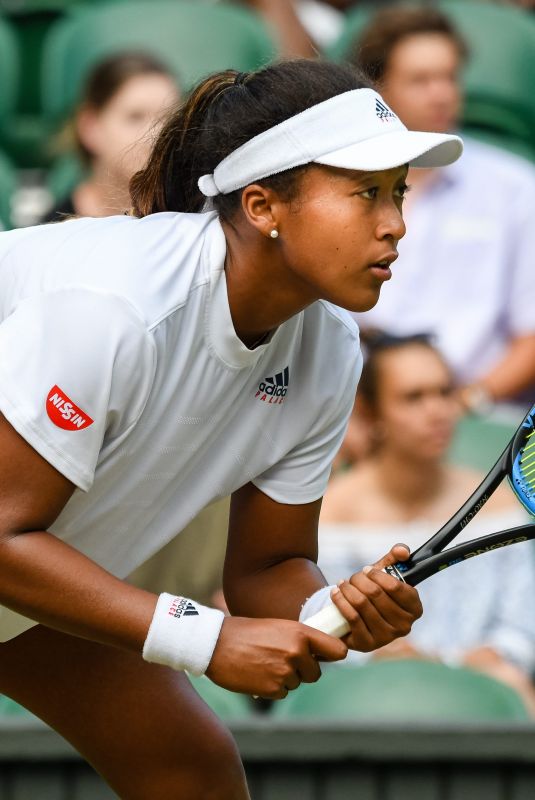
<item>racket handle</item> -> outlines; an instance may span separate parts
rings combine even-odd
[[[406,571],[406,566],[402,563],[387,566],[382,570],[391,576],[404,583],[407,582],[403,576],[403,571]]]
[[[303,621],[303,623],[315,629],[323,632],[335,637],[340,638],[350,632],[350,628],[349,624],[335,605],[331,603],[309,618]]]
[[[331,603],[309,618],[303,621],[304,624],[335,637],[340,638],[349,633],[351,629],[349,624],[335,605]],[[405,582],[401,572],[399,572],[395,565],[385,567],[383,571],[403,582]]]

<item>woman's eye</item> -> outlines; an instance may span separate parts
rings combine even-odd
[[[358,194],[366,199],[374,199],[377,197],[378,191],[378,187],[373,187],[360,192]]]
[[[410,186],[406,184],[401,184],[396,190],[397,196],[403,199],[410,190],[411,188]]]

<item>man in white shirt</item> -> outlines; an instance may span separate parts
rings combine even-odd
[[[391,282],[385,286],[377,306],[359,319],[361,326],[383,328],[400,335],[418,332],[433,333],[462,386],[461,397],[467,407],[482,411],[495,401],[513,401],[535,385],[535,276],[532,263],[535,241],[533,210],[535,206],[535,169],[523,159],[468,139],[462,161],[440,170],[411,170],[408,179],[411,189],[403,211],[409,230],[399,249],[400,256]],[[437,8],[393,8],[378,12],[355,47],[356,60],[380,86],[385,99],[411,129],[445,131],[454,129],[459,119],[461,100],[459,74],[465,55],[464,45],[451,23]]]

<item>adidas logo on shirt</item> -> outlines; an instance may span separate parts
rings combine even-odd
[[[395,119],[396,115],[384,104],[377,99],[376,98],[375,105],[376,114],[381,121],[389,121],[390,118]]]
[[[186,616],[200,615],[193,603],[186,598],[180,597],[174,597],[168,612],[169,615],[175,618],[180,618]]]
[[[287,366],[283,371],[278,373],[272,377],[266,377],[259,385],[255,397],[264,402],[271,404],[282,404],[287,393],[289,382],[289,367]]]

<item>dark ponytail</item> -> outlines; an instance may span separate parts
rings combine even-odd
[[[255,136],[312,106],[344,92],[370,86],[369,82],[351,66],[302,59],[274,64],[256,72],[244,73],[229,70],[212,75],[199,84],[179,110],[168,119],[156,142],[146,167],[133,176],[130,186],[134,214],[140,217],[161,211],[201,212],[205,199],[196,185],[200,176],[211,173],[225,157]],[[299,167],[262,180],[263,185],[269,185],[291,200],[296,178],[305,168]],[[214,207],[224,219],[230,219],[239,207],[241,190],[213,198]]]

